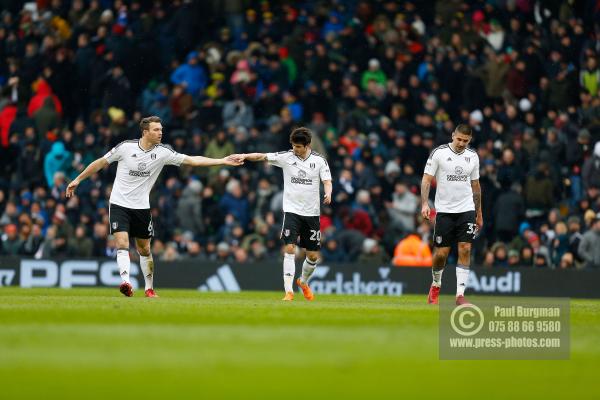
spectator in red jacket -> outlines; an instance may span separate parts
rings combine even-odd
[[[29,117],[33,117],[34,113],[42,107],[44,103],[45,98],[51,97],[54,103],[55,109],[62,118],[63,112],[62,105],[60,101],[57,96],[53,93],[51,88],[49,84],[43,79],[39,79],[36,84],[36,93],[31,99],[29,103],[27,111]]]
[[[18,110],[16,105],[10,104],[3,108],[0,112],[0,146],[7,148],[9,144],[9,139],[10,129],[11,125],[15,118]]]

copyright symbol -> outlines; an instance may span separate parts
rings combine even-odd
[[[484,322],[484,315],[480,308],[472,304],[466,304],[456,307],[452,312],[450,318],[450,322],[453,329],[456,333],[462,336],[471,336],[476,334],[483,328]]]

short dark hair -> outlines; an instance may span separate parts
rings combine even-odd
[[[457,133],[464,134],[470,136],[472,136],[473,133],[471,128],[469,125],[465,124],[460,124],[455,128],[455,132]]]
[[[156,116],[150,116],[143,118],[140,122],[140,131],[142,135],[145,130],[148,130],[151,123],[160,123],[162,122],[160,117]]]
[[[303,145],[305,146],[310,144],[312,136],[310,129],[303,127],[296,127],[290,135],[290,143]]]

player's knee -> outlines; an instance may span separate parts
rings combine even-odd
[[[439,248],[435,250],[433,256],[436,259],[441,259],[445,260],[448,257],[449,253],[449,248],[442,248],[444,249]]]
[[[285,252],[289,254],[295,254],[295,247],[297,247],[293,244],[287,244],[285,247]]]
[[[470,254],[471,246],[471,244],[469,243],[459,243],[458,246],[458,250],[459,254]]]
[[[138,244],[137,249],[138,253],[142,256],[148,257],[151,254],[150,247],[149,245],[139,246]]]
[[[319,259],[319,253],[317,252],[307,252],[307,254],[306,258],[311,262],[316,263]]]

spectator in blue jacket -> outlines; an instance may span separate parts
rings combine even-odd
[[[230,214],[234,216],[236,220],[241,223],[242,227],[246,228],[250,219],[250,214],[249,203],[247,199],[243,194],[240,182],[236,180],[231,180],[227,183],[226,192],[220,200],[220,206],[223,214]]]
[[[195,97],[199,96],[201,91],[207,86],[207,77],[206,72],[203,67],[198,64],[198,52],[192,51],[186,56],[186,64],[181,65],[171,74],[171,83],[178,85],[180,84],[185,86],[187,93]]]
[[[71,153],[67,150],[62,142],[58,141],[53,144],[50,152],[46,156],[44,160],[44,172],[48,187],[52,188],[54,185],[54,176],[56,172],[61,171],[66,174],[70,167]]]

